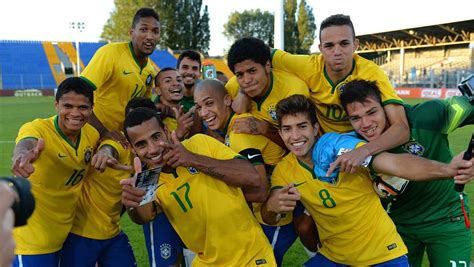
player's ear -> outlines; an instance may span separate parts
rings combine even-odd
[[[314,124],[313,135],[316,136],[318,135],[319,125],[317,122]]]
[[[229,94],[226,94],[224,97],[224,102],[225,106],[230,107],[232,103],[232,100]]]
[[[264,66],[265,70],[266,73],[270,73],[271,67],[271,62],[269,59],[265,64]]]

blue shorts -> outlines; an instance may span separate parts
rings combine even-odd
[[[58,267],[59,265],[60,258],[61,254],[61,251],[60,251],[52,253],[33,255],[15,255],[13,262],[13,267]]]
[[[332,261],[328,259],[324,256],[322,254],[318,253],[318,254],[306,261],[303,266],[306,267],[318,266],[319,267],[349,267],[349,265],[340,264]],[[404,255],[397,258],[381,263],[373,265],[371,266],[378,267],[409,267],[408,256]]]
[[[122,232],[120,232],[116,237],[104,240],[100,240],[83,237],[75,234],[70,233],[67,238],[63,246],[61,260],[61,266],[76,267],[95,267],[97,262],[100,267],[124,266],[127,267],[129,266],[134,267],[136,263],[132,248],[129,242],[127,235]]]
[[[179,260],[179,255],[183,253],[183,245],[181,240],[164,213],[159,213],[153,221],[143,225],[143,229],[145,238],[145,242],[148,254],[150,266],[167,266],[177,264]]]
[[[269,241],[272,246],[277,264],[279,266],[281,266],[284,255],[294,242],[297,237],[297,235],[294,229],[293,223],[282,226],[261,225],[264,232]]]

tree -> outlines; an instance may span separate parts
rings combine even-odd
[[[298,43],[296,53],[309,53],[312,45],[316,36],[316,29],[315,20],[312,8],[308,5],[307,5],[305,0],[301,0],[298,9],[298,18],[297,25],[298,39]]]
[[[284,9],[284,30],[285,50],[292,53],[309,53],[315,38],[316,32],[316,27],[312,8],[306,2],[306,0],[300,0],[299,6],[297,0],[285,0]],[[228,21],[224,26],[224,34],[229,40],[234,41],[243,37],[252,36],[261,39],[270,46],[273,46],[274,22],[274,15],[268,12],[262,12],[258,9],[254,10],[246,10],[241,13],[237,12],[233,12],[229,17]]]
[[[115,0],[115,8],[104,27],[101,38],[112,41],[126,41],[130,39],[128,34],[133,16],[138,9],[144,6],[150,7],[158,11],[160,16],[161,32],[161,36],[160,45],[176,50],[194,49],[206,54],[209,48],[210,35],[209,26],[209,16],[206,4],[202,13],[202,0],[132,0]]]
[[[273,46],[273,38],[274,20],[274,16],[270,13],[268,11],[262,12],[258,9],[255,10],[246,10],[241,13],[237,12],[233,12],[229,17],[228,22],[224,26],[224,34],[230,41],[235,41],[244,37],[253,37],[258,38],[262,40],[270,46]]]

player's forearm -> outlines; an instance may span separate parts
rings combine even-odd
[[[258,173],[260,178],[260,183],[264,186],[258,186],[242,187],[245,199],[250,202],[259,202],[259,203],[263,202],[267,199],[268,195],[268,187],[267,176],[265,168],[265,165],[261,164],[262,165],[258,165],[254,166]]]
[[[241,89],[239,89],[239,91],[237,95],[233,101],[232,102],[231,107],[234,112],[238,114],[249,112],[251,107],[251,102],[250,97],[245,94],[246,93],[241,92]]]
[[[268,138],[273,142],[281,147],[285,149],[287,149],[285,144],[281,138],[281,137],[278,132],[278,131],[279,130],[272,126],[269,126],[267,130],[264,134],[264,136]]]
[[[399,177],[415,181],[423,181],[436,180],[444,178],[452,178],[455,174],[448,164],[443,163],[408,154],[395,154],[384,152],[375,157],[372,166],[376,172]]]
[[[253,187],[262,187],[265,186],[261,184],[258,172],[255,169],[247,160],[239,159],[223,160],[219,160],[200,155],[195,155],[191,165],[197,169],[213,177],[221,180],[230,185],[240,187],[250,186]]]
[[[260,210],[262,218],[264,222],[270,225],[274,225],[278,223],[280,219],[280,216],[277,215],[279,214],[268,210],[267,208],[267,204],[268,200],[261,206],[261,210]]]
[[[105,136],[105,134],[109,131],[102,123],[97,117],[93,111],[89,119],[89,124],[91,124],[99,133],[101,138]]]
[[[25,155],[35,148],[36,145],[38,141],[37,140],[37,139],[32,138],[28,138],[22,140],[15,146],[13,154],[13,159],[15,160],[20,157]]]

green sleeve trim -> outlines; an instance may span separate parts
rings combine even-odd
[[[447,131],[448,134],[453,132],[453,131],[457,129],[457,128],[461,123],[462,117],[463,119],[464,110],[459,104],[455,103],[456,104],[452,104],[451,107],[454,111],[454,115],[452,117],[451,122]]]
[[[80,78],[87,82],[91,87],[92,85],[93,90],[95,91],[97,88],[94,83],[85,77],[84,76],[80,76]]]
[[[278,49],[273,48],[271,51],[271,61],[273,61],[273,58],[275,54],[278,50]]]
[[[273,188],[272,186],[270,190],[282,189],[284,187],[282,186],[273,186]]]
[[[384,106],[390,104],[396,104],[403,105],[404,101],[403,103],[403,100],[394,99],[390,99],[385,101],[381,104]]]
[[[237,155],[233,158],[236,159],[242,159],[247,161],[249,160],[245,157],[241,155]]]
[[[253,166],[264,165],[264,163],[262,162],[253,162],[252,164]]]

